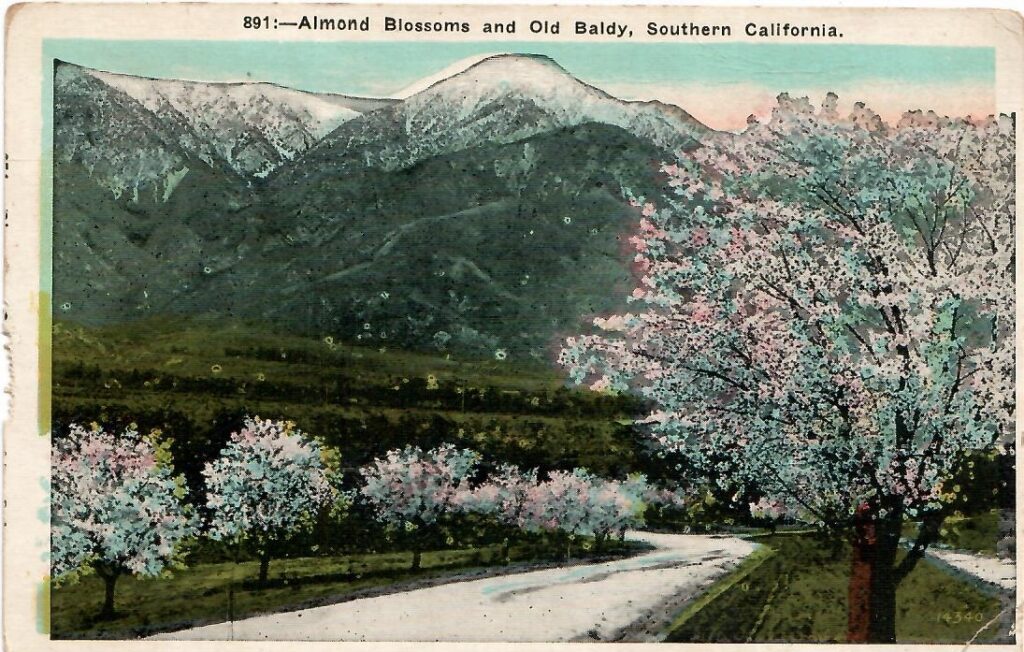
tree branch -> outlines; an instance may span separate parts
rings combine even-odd
[[[909,574],[924,555],[929,545],[938,539],[940,528],[945,516],[940,513],[934,513],[925,516],[921,524],[915,541],[911,549],[904,558],[893,570],[893,580],[897,584]]]

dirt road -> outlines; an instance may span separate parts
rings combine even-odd
[[[694,590],[730,569],[757,547],[754,543],[733,537],[639,533],[629,533],[631,539],[649,542],[657,549],[630,558],[603,563],[541,570],[448,584],[292,612],[267,615],[159,635],[158,639],[224,640],[419,641],[559,641],[586,639],[602,640],[615,639],[617,632],[650,614],[671,595]]]

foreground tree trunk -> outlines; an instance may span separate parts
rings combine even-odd
[[[104,581],[105,594],[104,595],[104,602],[98,617],[101,620],[108,620],[113,619],[116,615],[114,602],[116,581],[120,574],[117,569],[104,565],[98,565],[96,568],[97,573]]]
[[[870,616],[870,588],[874,557],[873,550],[876,540],[874,523],[869,522],[858,522],[855,526],[852,541],[852,559],[848,592],[848,621],[847,642],[867,642],[869,637]]]
[[[864,513],[856,519],[852,541],[852,560],[848,596],[848,642],[895,643],[896,588],[900,578],[894,565],[899,543],[901,519],[874,519]]]
[[[413,571],[419,571],[421,567],[421,551],[418,545],[413,549],[413,553],[411,569]]]

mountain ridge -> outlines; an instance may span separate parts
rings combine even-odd
[[[411,96],[352,116],[291,158],[284,157],[261,179],[262,168],[237,170],[238,158],[224,155],[223,143],[244,134],[176,109],[162,85],[182,94],[193,112],[210,102],[223,105],[226,85],[261,97],[268,85],[261,82],[203,84],[129,80],[58,66],[55,88],[54,299],[61,318],[91,324],[120,322],[165,314],[241,318],[277,324],[294,332],[393,347],[489,355],[500,351],[543,358],[554,334],[577,330],[594,316],[624,306],[631,274],[623,245],[637,212],[624,198],[624,189],[650,197],[662,191],[659,165],[678,150],[696,146],[707,129],[681,108],[650,102],[625,102],[577,79],[548,57],[496,54]],[[271,147],[256,127],[246,145]],[[307,125],[299,111],[292,111],[288,125]],[[116,191],[110,175],[129,190]]]
[[[309,93],[272,84],[203,82],[149,78],[82,68],[82,74],[89,75],[133,98],[160,119],[169,122],[184,121],[209,145],[211,152],[224,161],[236,172],[247,177],[261,177],[310,147],[337,126],[362,114],[351,107],[351,99]],[[370,108],[378,108],[386,104],[378,103]]]
[[[502,54],[489,56],[401,101],[342,124],[295,160],[297,165],[285,166],[267,176],[271,184],[289,183],[311,171],[318,176],[330,160],[343,169],[351,165],[369,165],[388,170],[398,170],[423,159],[456,151],[480,141],[512,142],[538,133],[593,122],[611,124],[628,130],[671,152],[692,147],[711,130],[679,107],[658,102],[630,102],[619,99],[575,77],[547,55]]]

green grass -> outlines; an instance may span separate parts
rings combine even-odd
[[[673,625],[666,640],[672,642],[842,642],[845,638],[847,619],[847,594],[850,562],[848,546],[834,547],[808,535],[776,535],[757,539],[774,553],[763,559],[752,569],[741,566],[724,580],[727,588],[712,592],[700,609],[687,609]],[[949,575],[927,561],[921,561],[899,587],[897,593],[897,640],[902,643],[965,643],[1002,610],[999,598],[984,593],[967,583]],[[998,633],[993,626],[980,634],[976,642],[992,641]],[[743,573],[742,581],[734,580],[735,573]]]
[[[239,321],[168,318],[135,322],[99,328],[91,328],[68,322],[55,322],[53,346],[55,360],[100,365],[107,369],[161,369],[175,375],[196,375],[254,381],[260,372],[270,380],[289,380],[306,383],[308,374],[340,370],[354,378],[377,382],[384,377],[417,377],[435,373],[442,381],[456,376],[469,384],[483,384],[509,389],[557,389],[563,381],[547,365],[489,359],[477,360],[457,360],[443,354],[435,355],[403,351],[390,347],[360,347],[338,342],[295,336]],[[237,354],[251,349],[260,351],[258,356]],[[220,371],[214,374],[210,367],[220,364]]]
[[[992,556],[996,555],[996,545],[1000,539],[999,524],[999,513],[995,510],[971,516],[951,516],[946,519],[940,533],[940,542],[953,548],[970,551]]]
[[[96,621],[103,599],[103,582],[94,575],[84,577],[80,582],[50,589],[51,635],[55,638],[129,638],[278,611],[291,610],[341,601],[374,589],[399,588],[411,582],[463,573],[469,570],[501,565],[500,546],[423,552],[420,572],[410,572],[411,553],[403,552],[281,559],[271,561],[268,586],[257,588],[258,562],[200,564],[175,572],[171,578],[142,579],[129,576],[118,579],[115,598],[117,618],[107,621]],[[512,546],[512,566],[554,560],[560,551],[535,543]],[[629,543],[610,542],[603,555],[621,555],[639,551],[642,547]],[[582,557],[594,556],[593,552],[582,550]]]
[[[976,553],[988,556],[995,556],[997,545],[1000,539],[999,510],[991,510],[968,516],[956,514],[947,517],[944,521],[940,530],[939,543],[952,548]],[[909,522],[904,525],[903,536],[912,540],[917,535],[918,523]]]
[[[708,590],[690,603],[686,607],[674,620],[668,629],[672,632],[680,629],[692,618],[724,593],[738,584],[743,591],[750,590],[746,583],[739,584],[764,562],[775,554],[775,549],[769,546],[760,546],[749,555],[726,577],[712,585]]]
[[[636,469],[637,451],[629,422],[636,409],[635,398],[564,388],[564,379],[553,369],[538,362],[503,360],[456,360],[441,353],[427,354],[358,346],[281,334],[240,322],[211,323],[201,320],[144,321],[98,329],[60,322],[53,327],[53,405],[57,435],[68,423],[97,421],[116,427],[135,421],[143,430],[156,427],[177,442],[171,450],[192,484],[198,483],[201,462],[215,455],[243,414],[294,421],[302,431],[321,437],[339,449],[346,464],[355,468],[390,449],[408,444],[431,446],[443,441],[474,448],[488,457],[526,466],[569,468],[579,465],[601,474],[620,475]]]

